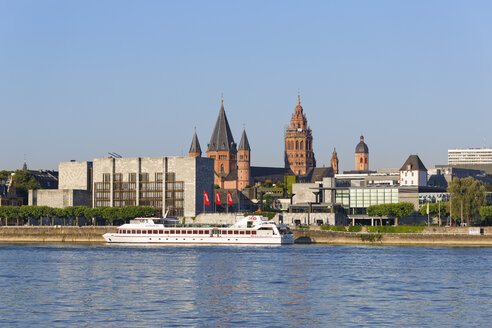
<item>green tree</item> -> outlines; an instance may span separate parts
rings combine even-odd
[[[34,178],[34,176],[27,171],[20,170],[16,170],[14,176],[12,177],[15,188],[19,196],[23,197],[24,204],[27,204],[28,200],[28,190],[35,189],[40,189],[41,187],[40,183]]]
[[[101,208],[88,208],[88,207],[84,209],[84,216],[87,220],[89,217],[92,221],[95,226],[98,219],[102,218],[102,213]]]
[[[449,202],[443,202],[439,203],[429,203],[429,216],[433,218],[439,217],[440,216],[441,218],[445,217],[449,217]],[[424,216],[427,216],[427,204],[425,204],[421,206],[418,213]]]
[[[482,218],[483,221],[488,224],[490,219],[492,219],[492,206],[482,206],[480,210],[480,214]]]
[[[120,218],[120,208],[112,207],[107,207],[103,209],[102,210],[102,217],[110,222],[110,225],[113,225],[114,220]]]
[[[470,219],[476,218],[480,216],[480,208],[485,205],[486,201],[485,197],[486,195],[486,190],[484,185],[481,181],[473,179],[472,177],[465,178],[454,178],[447,188],[451,196],[452,208],[452,216],[455,217],[466,218],[466,225],[470,227]]]
[[[402,217],[410,215],[414,210],[414,206],[412,203],[402,202],[400,203],[388,204],[372,205],[367,208],[367,214],[371,216],[378,216],[380,219],[380,225],[382,225],[382,217],[385,216],[395,217],[395,224],[397,224],[397,220]]]
[[[1,170],[0,173],[0,180],[6,180],[12,175],[10,174],[14,171]]]

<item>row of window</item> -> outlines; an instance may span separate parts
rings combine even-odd
[[[210,229],[199,230],[197,229],[192,230],[188,229],[155,229],[151,230],[139,229],[117,229],[117,234],[154,234],[154,235],[158,234],[162,235],[163,234],[171,234],[194,235],[210,235],[211,231]],[[216,230],[212,232],[227,235],[256,235],[256,230]]]
[[[312,148],[312,141],[308,140],[306,140],[305,144],[303,140],[299,141],[294,141],[286,141],[286,148],[289,150],[302,150],[306,149],[307,150],[311,150]]]

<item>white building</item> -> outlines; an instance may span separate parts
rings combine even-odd
[[[410,155],[399,171],[400,175],[399,180],[400,186],[427,186],[427,170],[422,162],[418,156],[419,155]]]
[[[478,164],[492,164],[492,149],[480,148],[470,148],[466,149],[448,149],[448,165],[455,165]]]

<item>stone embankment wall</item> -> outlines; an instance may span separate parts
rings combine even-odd
[[[0,227],[0,241],[3,242],[104,242],[102,235],[108,232],[115,232],[117,227],[73,227],[67,226],[53,227],[48,227],[44,226],[40,227]]]
[[[451,246],[492,246],[492,227],[487,227],[483,228],[484,235],[469,235],[469,228],[432,227],[423,233],[409,234],[411,233],[395,234],[359,233],[339,232],[320,230],[312,226],[310,230],[296,229],[292,230],[296,239],[296,243],[312,243],[342,245],[358,245],[362,244],[373,245],[418,245]],[[69,226],[61,227],[24,227],[0,227],[0,242],[104,242],[102,236],[104,233],[116,231],[116,227],[73,227]]]
[[[412,234],[414,233],[389,234],[391,233],[382,234],[338,232],[318,230],[300,230],[295,229],[293,232],[295,237],[296,243],[314,243],[344,245],[358,245],[362,244],[373,245],[416,245],[455,246],[492,246],[492,232],[490,230],[482,235],[470,235],[467,229],[466,234],[462,232],[456,233],[444,233],[428,232]]]

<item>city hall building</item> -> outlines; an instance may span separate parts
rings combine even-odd
[[[204,206],[204,191],[213,196],[214,184],[214,159],[195,157],[151,157],[119,158],[110,157],[81,162],[63,162],[59,164],[59,188],[55,190],[30,190],[29,195],[29,205],[60,207],[81,205],[98,208],[103,207],[120,207],[133,205],[153,207],[162,214],[169,210],[169,216],[180,217],[192,217],[204,211],[210,211],[210,206]]]

